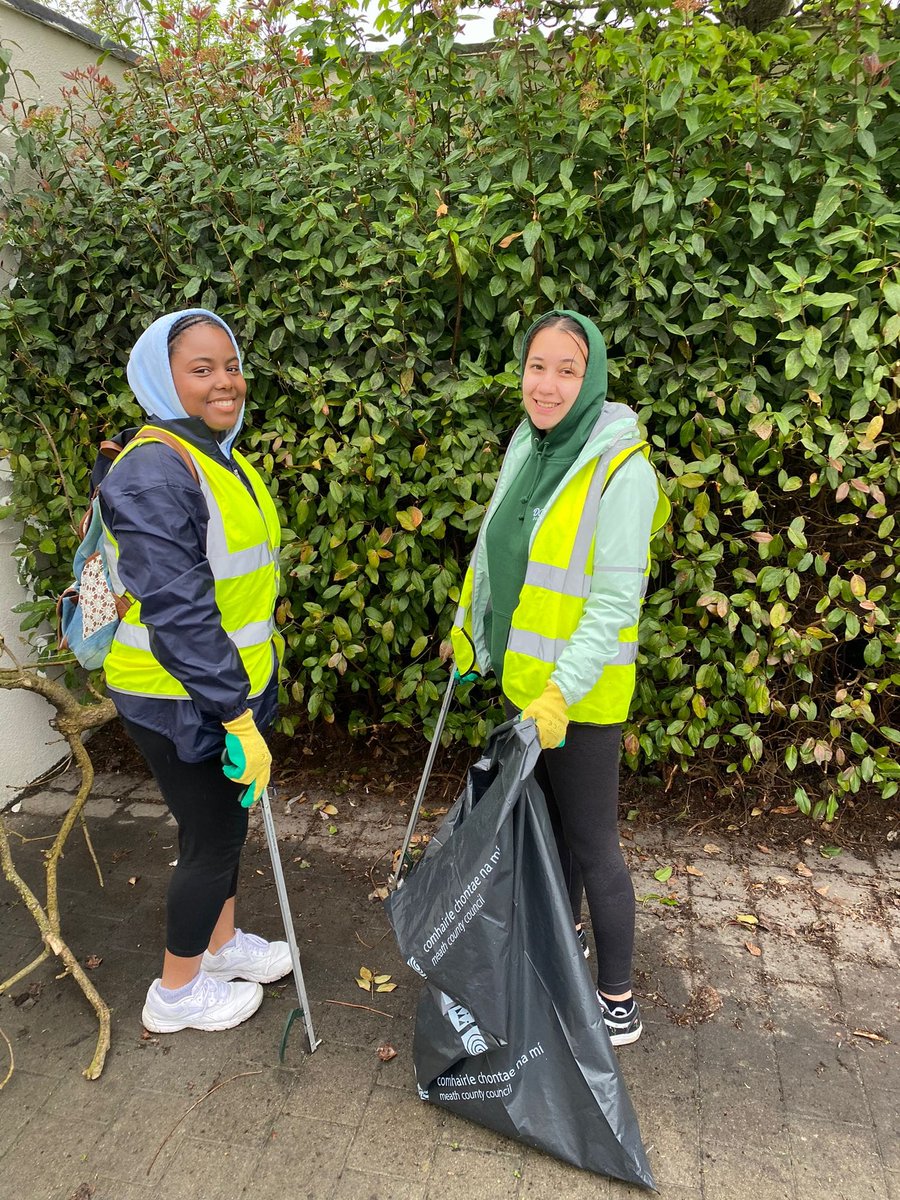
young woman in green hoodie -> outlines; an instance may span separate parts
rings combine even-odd
[[[452,638],[458,673],[493,670],[501,686],[507,711],[535,720],[543,752],[535,772],[546,798],[579,941],[587,957],[587,942],[581,923],[583,897],[586,893],[597,951],[598,997],[613,1045],[635,1042],[643,1030],[631,983],[635,907],[634,892],[619,843],[617,817],[620,742],[634,687],[639,611],[649,576],[649,540],[668,518],[669,507],[631,408],[607,401],[606,347],[598,327],[574,311],[555,310],[534,323],[526,334],[521,359],[524,420],[514,433],[466,575]]]

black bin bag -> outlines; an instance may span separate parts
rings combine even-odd
[[[419,1002],[414,1041],[414,1062],[420,1098],[583,1168],[650,1188],[655,1187],[634,1114],[575,933],[544,797],[532,774],[541,748],[533,721],[502,725],[491,738],[483,758],[469,771],[466,787],[404,883],[385,904],[404,960],[426,981]]]

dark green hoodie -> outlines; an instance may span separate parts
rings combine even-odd
[[[512,618],[524,581],[532,529],[542,510],[584,447],[601,413],[607,392],[606,346],[600,331],[590,320],[571,310],[553,310],[549,315],[571,318],[581,326],[588,338],[588,361],[585,375],[573,407],[556,427],[545,432],[536,429],[531,421],[531,452],[492,516],[486,532],[485,548],[492,604],[491,612],[486,614],[485,633],[493,669],[502,684],[502,666]],[[536,322],[527,330],[519,370],[524,373],[526,349]]]

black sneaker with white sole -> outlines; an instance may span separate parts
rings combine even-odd
[[[586,930],[581,926],[577,926],[575,932],[584,957],[587,960],[590,956],[590,949],[587,940]]]
[[[608,1003],[598,991],[597,995],[602,1008],[604,1021],[613,1046],[627,1045],[636,1042],[642,1034],[642,1025],[637,1004],[632,998],[630,1005],[614,1002]]]

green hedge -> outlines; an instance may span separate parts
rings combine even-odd
[[[786,763],[800,808],[830,819],[841,795],[871,783],[891,797],[900,779],[898,531],[900,244],[896,14],[885,5],[838,2],[814,28],[784,23],[757,36],[681,12],[548,38],[514,5],[491,53],[463,54],[453,43],[453,6],[410,19],[407,41],[376,59],[361,54],[352,24],[314,14],[289,37],[270,24],[259,33],[266,54],[242,60],[214,15],[172,36],[157,74],[141,70],[123,95],[85,75],[65,104],[18,121],[19,148],[38,173],[39,186],[9,199],[4,232],[23,256],[18,283],[0,305],[1,445],[15,472],[14,508],[26,518],[22,568],[44,602],[65,582],[74,544],[69,518],[85,506],[93,449],[102,434],[138,419],[123,376],[127,350],[146,323],[165,309],[200,302],[231,320],[245,347],[252,403],[245,446],[272,480],[286,526],[286,590],[279,612],[288,636],[289,695],[313,717],[346,720],[353,731],[392,721],[432,725],[445,672],[437,653],[519,403],[514,365],[523,328],[550,305],[575,306],[598,321],[609,343],[612,396],[638,409],[674,503],[643,618],[640,684],[626,740],[629,763],[750,773],[768,788]],[[450,719],[453,733],[482,737],[493,695],[480,684]]]

